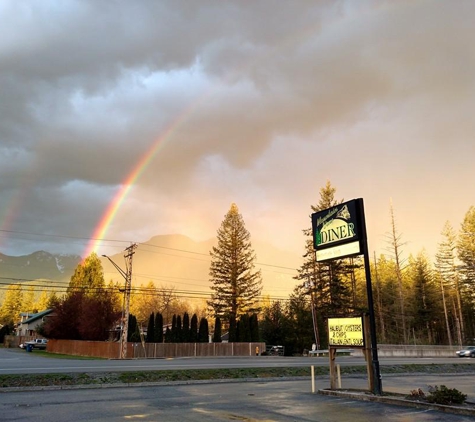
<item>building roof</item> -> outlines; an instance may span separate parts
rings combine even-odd
[[[28,324],[33,322],[53,312],[53,309],[47,309],[47,310],[37,313],[31,315],[29,318],[22,322],[22,324]]]

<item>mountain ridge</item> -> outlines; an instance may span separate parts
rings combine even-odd
[[[156,286],[173,288],[190,296],[210,292],[209,269],[211,259],[209,253],[218,241],[214,238],[202,241],[196,241],[183,234],[165,234],[152,236],[149,240],[137,244],[133,261],[132,284],[137,285],[146,285],[152,280]],[[79,255],[67,254],[55,254],[44,251],[37,251],[30,254],[21,256],[10,256],[0,253],[0,274],[4,284],[32,281],[51,280],[68,283],[75,269],[82,259]],[[261,270],[263,281],[263,294],[285,298],[297,283],[292,278],[300,264],[301,257],[274,247],[267,243],[256,240],[251,243],[256,255],[256,268]],[[106,284],[110,281],[123,283],[123,278],[107,257],[99,257],[103,267]],[[125,268],[123,251],[108,257],[121,268]]]

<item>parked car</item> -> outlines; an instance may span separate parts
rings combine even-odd
[[[48,340],[46,339],[34,339],[34,340],[26,342],[22,344],[20,344],[20,348],[24,348],[27,349],[29,345],[31,349],[37,349],[44,350],[46,349]]]
[[[459,357],[475,357],[475,346],[468,346],[458,351],[456,351],[456,355]]]
[[[269,355],[278,356],[284,356],[284,346],[280,346],[280,345],[278,346],[273,346],[269,349],[268,353]]]

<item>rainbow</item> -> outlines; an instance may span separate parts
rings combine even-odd
[[[144,172],[160,150],[166,143],[166,142],[187,117],[193,107],[189,106],[186,110],[181,113],[152,144],[148,150],[143,155],[132,170],[121,184],[121,187],[109,204],[107,208],[93,232],[93,234],[82,256],[85,258],[98,249],[104,239],[108,229],[128,194],[136,182]]]
[[[142,157],[131,172],[121,184],[121,187],[110,203],[94,231],[91,239],[86,249],[83,254],[83,258],[89,256],[92,252],[96,252],[98,248],[104,240],[108,229],[125,199],[135,183],[153,160],[160,149],[192,112],[200,104],[212,96],[216,89],[211,89],[190,105],[174,120],[164,132],[151,146]],[[274,55],[279,49],[293,45],[298,41],[309,37],[315,30],[315,25],[311,25],[299,34],[284,39],[279,43],[279,47],[273,50],[263,57],[259,57],[259,60],[264,60],[268,57]],[[235,75],[240,73],[247,65],[243,65],[235,71],[230,74],[226,79],[233,80]],[[248,68],[257,60],[247,63]]]

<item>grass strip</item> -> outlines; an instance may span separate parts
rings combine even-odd
[[[90,385],[128,383],[126,384],[180,381],[205,380],[285,378],[310,376],[310,361],[308,367],[251,368],[205,369],[171,370],[149,371],[120,372],[84,373],[50,374],[24,374],[0,375],[0,387],[5,388],[16,387]],[[426,373],[430,374],[455,373],[475,373],[475,365],[467,364],[446,364],[442,365],[434,364],[411,364],[403,365],[381,366],[381,374]],[[366,375],[366,366],[341,366],[341,375]],[[325,366],[314,366],[316,376],[329,376],[329,368]]]

